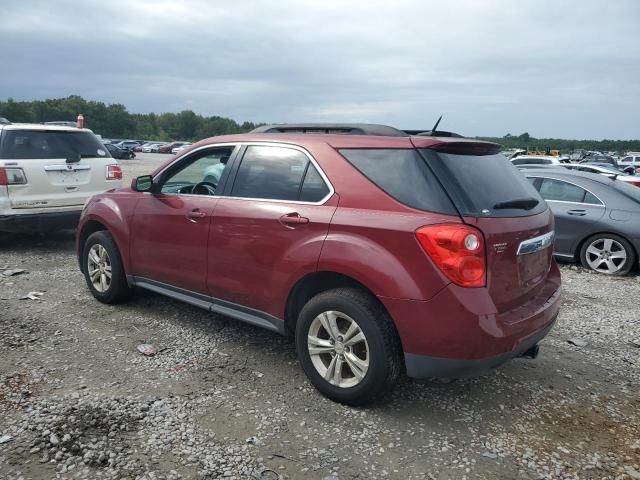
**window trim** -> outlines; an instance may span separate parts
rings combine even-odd
[[[327,195],[317,202],[299,201],[241,197],[226,195],[216,195],[212,196],[206,195],[184,194],[162,194],[165,195],[173,195],[189,197],[225,199],[234,199],[248,201],[261,201],[279,203],[299,204],[306,205],[324,205],[335,193],[335,189],[325,173],[313,156],[304,148],[300,146],[281,142],[251,141],[246,141],[242,142],[228,142],[216,144],[210,144],[204,145],[189,151],[187,154],[180,156],[166,166],[153,177],[154,182],[161,177],[164,173],[189,156],[205,149],[209,149],[221,147],[234,147],[234,152],[229,160],[230,166],[229,174],[226,179],[223,187],[223,191],[227,190],[228,185],[232,186],[235,181],[237,171],[241,162],[237,164],[238,159],[243,157],[248,146],[273,146],[293,149],[299,151],[305,155],[314,166],[329,189]],[[152,195],[155,193],[147,192],[143,192]],[[303,175],[302,183],[305,177]]]
[[[230,172],[233,168],[237,155],[240,150],[241,143],[233,143],[213,144],[205,145],[189,151],[184,155],[180,156],[166,166],[159,172],[153,176],[153,181],[154,183],[164,175],[169,170],[178,164],[184,161],[189,157],[203,150],[209,149],[229,147],[233,147],[233,151],[228,163]],[[152,195],[157,195],[159,194],[169,196],[191,197],[200,198],[220,198],[223,196],[213,195],[202,195],[194,194],[174,193],[152,192],[143,192]],[[223,185],[223,190],[229,178],[228,174],[225,178],[223,174],[224,181]]]
[[[601,198],[596,195],[590,190],[581,185],[559,178],[542,176],[538,175],[526,175],[527,178],[537,178],[554,180],[570,184],[583,190],[584,190],[594,196],[601,204],[597,204],[582,202],[577,202],[561,200],[548,200],[543,198],[546,202],[565,203],[579,205],[586,205],[606,208],[606,204],[602,200]],[[542,196],[539,190],[540,196]]]
[[[315,205],[323,205],[334,195],[335,191],[333,186],[323,170],[318,163],[306,149],[297,145],[278,142],[242,142],[241,146],[245,148],[242,151],[242,155],[237,157],[238,160],[237,165],[234,163],[232,172],[233,178],[229,178],[229,194],[217,197],[217,198],[234,199],[245,201],[259,201],[290,204]],[[256,146],[279,147],[297,150],[306,156],[310,163],[314,165],[320,176],[329,190],[325,197],[315,202],[296,200],[289,200],[231,196],[230,194],[231,190],[235,184],[237,173],[242,164],[242,160],[249,146]],[[304,182],[308,168],[307,168],[301,180],[301,187]]]

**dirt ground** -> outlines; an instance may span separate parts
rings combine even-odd
[[[78,269],[71,232],[45,236],[0,235],[0,479],[104,478],[131,479],[227,478],[248,479],[556,479],[640,479],[640,277],[610,278],[567,265],[562,266],[564,287],[562,311],[557,326],[543,342],[537,360],[516,359],[488,376],[446,384],[403,379],[390,397],[368,408],[351,408],[328,401],[314,390],[298,365],[293,344],[283,337],[141,290],[126,305],[105,306],[92,298]],[[142,154],[134,161],[121,161],[127,178],[149,172],[166,156]],[[151,358],[136,351],[140,343],[152,343],[159,352]],[[27,270],[13,277],[1,274],[6,268]],[[29,292],[43,292],[39,300],[19,299]]]

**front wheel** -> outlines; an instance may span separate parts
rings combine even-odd
[[[635,262],[635,253],[630,243],[622,237],[614,234],[597,234],[586,240],[581,248],[580,257],[582,265],[595,271],[601,273],[613,275],[623,275],[628,274]]]
[[[96,231],[87,238],[83,251],[83,269],[88,287],[95,298],[103,303],[114,304],[122,302],[129,298],[132,291],[127,282],[120,254],[111,234],[107,231]]]
[[[351,405],[361,405],[375,401],[396,383],[402,368],[402,352],[399,339],[392,321],[382,306],[368,294],[354,289],[335,289],[320,294],[312,298],[302,309],[296,329],[296,347],[302,367],[311,382],[322,394],[335,401]]]

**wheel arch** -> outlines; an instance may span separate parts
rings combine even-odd
[[[374,293],[370,288],[360,281],[348,275],[333,271],[317,271],[306,275],[297,282],[290,291],[286,300],[284,320],[285,322],[285,332],[292,335],[295,331],[299,313],[307,302],[312,298],[322,292],[338,288],[353,288],[365,292],[373,299],[389,314],[385,306]]]
[[[85,222],[82,226],[80,230],[77,235],[77,246],[78,260],[81,272],[84,273],[83,264],[82,258],[84,254],[84,248],[86,241],[90,235],[98,231],[108,230],[106,226],[102,222],[92,219]]]

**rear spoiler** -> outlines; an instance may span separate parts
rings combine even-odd
[[[498,154],[501,150],[501,146],[495,143],[482,141],[478,140],[457,138],[449,140],[437,141],[434,142],[435,139],[420,139],[413,136],[412,143],[417,148],[426,148],[440,152],[445,153],[463,155],[474,155],[481,156]]]

